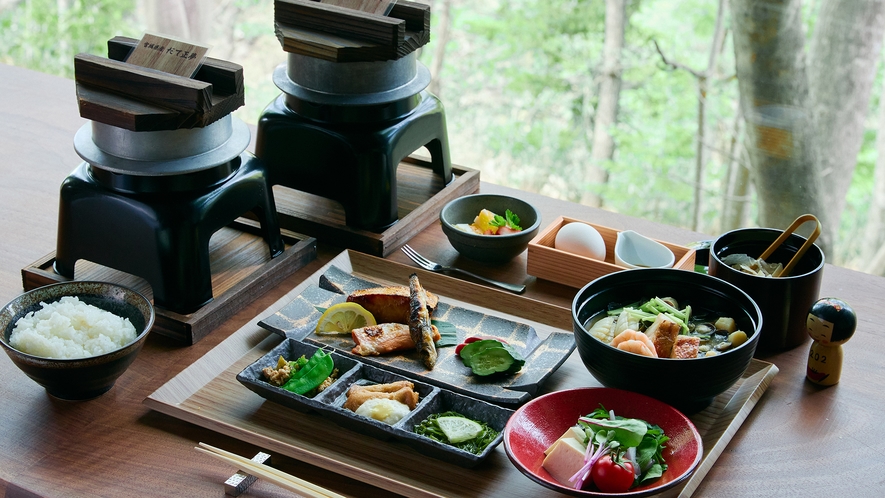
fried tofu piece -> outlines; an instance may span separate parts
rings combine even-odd
[[[654,345],[658,357],[663,358],[670,358],[678,335],[681,330],[681,326],[677,323],[670,320],[663,313],[659,313],[652,325],[645,332]]]
[[[388,286],[357,290],[350,294],[346,300],[361,305],[373,315],[377,323],[399,323],[408,324],[410,316],[410,288],[406,286]],[[426,304],[431,317],[438,303],[438,297],[426,290]]]
[[[700,338],[691,336],[678,335],[672,350],[671,358],[681,359],[696,358],[698,354],[700,342]]]
[[[364,385],[355,384],[350,387],[347,394],[347,399],[343,406],[347,410],[355,411],[367,400],[375,398],[384,398],[398,401],[406,405],[412,410],[417,406],[419,395],[414,389],[414,384],[407,381],[398,381],[393,383],[383,384]]]

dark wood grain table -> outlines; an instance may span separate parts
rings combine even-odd
[[[151,336],[133,365],[105,396],[86,402],[66,402],[52,398],[17,369],[4,354],[0,359],[0,490],[10,497],[53,496],[224,496],[223,481],[234,472],[228,465],[198,455],[192,448],[199,440],[248,456],[262,449],[154,411],[142,404],[144,399],[262,312],[342,250],[320,242],[316,260],[261,296],[200,342],[186,347],[160,336]],[[805,381],[807,345],[761,359],[775,364],[781,370],[696,492],[697,496],[885,496],[885,445],[878,433],[885,402],[885,327],[881,326],[885,299],[885,279],[827,264],[820,293],[841,298],[853,306],[859,317],[856,335],[846,345],[841,383],[822,389]],[[73,81],[0,64],[0,174],[0,299],[4,304],[22,292],[21,270],[55,248],[59,186],[80,161],[72,146],[75,131],[84,124],[78,113]],[[498,279],[528,285],[527,297],[568,307],[576,290],[526,275],[524,254],[505,266],[491,267],[462,260],[449,244],[436,223],[408,242],[428,257]],[[547,222],[564,215],[619,229],[633,229],[660,240],[686,244],[709,236],[482,182],[482,192],[505,192],[534,202]],[[349,496],[378,496],[385,492],[354,480],[282,456],[273,462],[281,469]],[[249,491],[248,496],[290,496],[286,491],[259,480]],[[399,251],[388,259],[410,264]],[[538,486],[527,479],[518,485]]]

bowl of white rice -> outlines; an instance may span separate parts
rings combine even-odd
[[[48,393],[61,399],[78,400],[95,398],[111,389],[119,377],[134,360],[141,348],[154,322],[154,308],[144,296],[134,290],[114,284],[103,282],[74,281],[50,285],[24,293],[0,309],[0,344],[15,364],[30,378],[45,388]]]

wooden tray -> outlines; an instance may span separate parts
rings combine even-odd
[[[308,263],[316,258],[316,239],[283,230],[285,250],[280,256],[271,259],[265,242],[258,233],[256,224],[249,220],[241,219],[215,233],[210,240],[209,252],[214,299],[194,313],[183,315],[157,307],[155,325],[151,332],[167,336],[187,344],[194,344],[217,328],[222,323],[250,302]],[[140,292],[149,299],[153,298],[150,285],[142,278],[86,261],[79,261],[75,268],[75,279],[107,281],[132,288]],[[55,250],[22,270],[23,289],[27,291],[41,286],[70,280],[54,272]]]
[[[258,326],[257,317],[146,398],[143,402],[152,409],[215,431],[396,493],[412,496],[457,496],[468,490],[473,494],[486,496],[539,497],[560,495],[530,481],[510,463],[502,447],[497,448],[485,463],[470,471],[423,455],[402,443],[377,441],[341,427],[317,415],[300,413],[264,400],[238,383],[235,375],[279,343],[281,339]],[[708,408],[691,417],[704,439],[704,458],[692,478],[674,492],[690,496],[749,414],[777,372],[775,365],[754,359],[742,378],[730,389],[716,398]],[[565,309],[474,284],[418,270],[419,277],[449,302],[455,301],[449,296],[458,295],[471,302],[457,304],[506,317],[501,309],[516,310],[507,297],[521,301],[521,307],[535,310],[535,327],[539,332],[556,330],[549,325],[561,323],[566,317],[566,327],[570,329],[570,313]],[[367,279],[397,283],[405,265],[353,252],[347,250],[268,308],[259,318],[274,312],[298,295],[330,266],[334,265]],[[577,354],[573,354],[545,385],[545,391],[599,385],[582,364]]]
[[[452,165],[453,179],[448,185],[444,185],[441,177],[430,170],[430,162],[420,158],[408,157],[397,167],[397,188],[399,221],[381,233],[346,226],[344,210],[338,202],[304,192],[280,186],[274,187],[274,196],[281,226],[292,231],[309,235],[338,247],[345,247],[378,256],[386,256],[432,223],[438,222],[439,213],[444,205],[455,198],[478,192],[480,183],[480,173],[476,170]]]
[[[560,216],[536,235],[528,245],[527,264],[527,274],[579,289],[598,277],[625,269],[614,264],[614,249],[619,230],[567,217]],[[606,248],[605,262],[553,248],[556,235],[564,225],[573,222],[585,223],[596,229],[604,240]],[[687,270],[694,270],[695,262],[695,250],[675,244],[657,240],[672,251],[677,259],[672,267]]]

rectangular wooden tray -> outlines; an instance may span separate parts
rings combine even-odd
[[[452,164],[453,179],[448,185],[444,184],[441,177],[433,173],[429,161],[413,156],[405,159],[397,168],[397,201],[399,221],[382,232],[378,233],[346,226],[344,209],[338,202],[304,192],[280,186],[274,187],[274,196],[281,226],[292,231],[309,235],[338,247],[348,248],[383,257],[388,255],[432,223],[437,222],[442,207],[455,198],[478,192],[480,184],[480,175],[479,171]]]
[[[214,299],[194,313],[184,315],[156,307],[156,318],[152,333],[157,333],[187,344],[194,344],[217,328],[222,323],[256,298],[308,263],[316,258],[316,239],[283,230],[285,249],[281,255],[271,259],[266,244],[260,235],[256,224],[250,220],[241,219],[222,229],[211,236],[209,249]],[[75,280],[95,280],[115,283],[138,290],[149,299],[153,298],[150,285],[142,278],[86,261],[79,261],[75,267]],[[54,272],[55,250],[22,270],[23,289],[27,291],[41,286],[69,280]]]
[[[614,249],[619,230],[568,217],[560,216],[536,235],[528,245],[527,264],[527,273],[536,277],[576,288],[580,288],[598,277],[625,269],[614,264]],[[565,225],[574,222],[586,223],[597,230],[605,242],[606,254],[604,262],[554,248],[554,241],[557,233]],[[688,270],[694,270],[695,260],[695,250],[667,242],[658,240],[662,244],[674,252],[676,259],[673,267]]]
[[[469,470],[422,455],[407,445],[396,442],[380,442],[345,429],[317,415],[300,413],[264,400],[238,383],[235,377],[240,371],[280,343],[280,337],[263,330],[257,323],[259,319],[275,311],[298,295],[332,264],[373,281],[402,284],[404,275],[416,270],[412,267],[347,250],[271,306],[264,312],[146,398],[143,402],[152,409],[215,431],[396,493],[412,496],[456,496],[468,489],[477,495],[520,497],[560,496],[523,476],[509,461],[502,446],[498,447],[482,465]],[[703,411],[690,416],[704,439],[704,457],[692,478],[672,493],[690,496],[724,450],[777,373],[777,366],[754,359],[741,379]],[[566,318],[564,329],[570,329],[569,310],[467,282],[418,270],[422,282],[448,302],[458,302],[450,297],[456,295],[467,301],[459,305],[506,317],[502,310],[532,308],[536,321],[531,324],[539,331],[551,331]],[[576,387],[599,386],[575,352],[545,385],[545,392]],[[504,298],[514,298],[522,303],[516,307]]]

